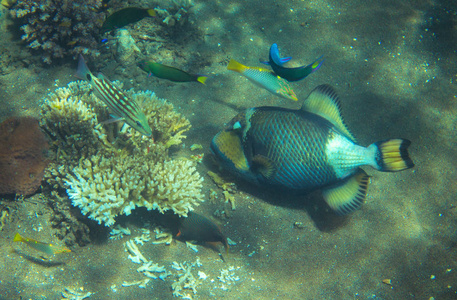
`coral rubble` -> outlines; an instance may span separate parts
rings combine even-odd
[[[48,143],[39,126],[38,120],[28,117],[10,118],[0,124],[0,194],[8,194],[13,193],[27,196],[33,194],[41,186],[44,170],[48,163],[47,155],[48,147]]]
[[[82,213],[101,224],[109,226],[115,223],[115,216],[123,214],[128,215],[137,207],[145,207],[150,210],[155,209],[163,212],[170,210],[179,215],[184,216],[202,201],[201,189],[203,180],[195,168],[195,162],[184,158],[172,160],[168,155],[168,150],[171,146],[180,144],[190,126],[189,121],[175,111],[170,103],[158,98],[150,91],[136,93],[132,90],[126,92],[143,108],[153,132],[153,139],[145,137],[126,125],[119,130],[110,130],[108,125],[102,125],[98,122],[108,115],[106,107],[90,91],[89,84],[78,81],[49,94],[42,104],[42,126],[53,140],[52,146],[53,160],[46,172],[46,181],[54,188],[65,188],[73,204],[81,209]]]
[[[102,5],[102,0],[18,0],[10,9],[11,15],[15,18],[22,24],[21,29],[23,31],[22,40],[26,42],[29,48],[42,51],[42,58],[44,62],[51,63],[53,58],[60,58],[72,55],[75,59],[79,53],[95,57],[100,54],[97,48],[99,46],[98,37],[99,30],[104,19],[104,13],[98,12]]]

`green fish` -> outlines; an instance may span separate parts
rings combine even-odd
[[[71,252],[71,250],[65,247],[59,246],[53,244],[47,243],[45,243],[29,238],[22,237],[19,233],[16,233],[15,238],[14,236],[13,242],[21,242],[26,244],[32,248],[36,250],[40,251],[50,256],[55,254],[62,253],[66,253]]]
[[[142,111],[137,103],[114,85],[99,72],[98,77],[93,76],[86,64],[81,54],[80,56],[76,76],[81,79],[90,82],[98,98],[103,101],[114,115],[116,117],[123,121],[142,134],[148,136],[148,137],[152,135],[152,130],[145,115]]]
[[[196,81],[205,84],[207,77],[203,75],[191,74],[176,68],[151,61],[146,61],[144,60],[139,62],[139,67],[144,71],[148,73],[148,76],[153,76],[158,78],[165,79],[176,82],[191,82]]]
[[[273,94],[283,98],[290,99],[296,101],[298,100],[296,96],[289,83],[284,79],[278,76],[273,72],[267,69],[255,67],[251,67],[245,66],[235,60],[231,59],[226,69],[240,73],[256,85],[265,89]]]
[[[107,17],[102,26],[101,31],[103,33],[110,31],[114,29],[118,29],[130,24],[137,22],[141,20],[146,17],[153,17],[157,14],[154,9],[145,9],[134,7],[128,7],[115,12]]]
[[[341,115],[338,97],[329,85],[322,85],[314,89],[304,102],[302,108],[297,110],[274,107],[258,107],[250,108],[238,114],[231,122],[227,128],[216,135],[211,142],[211,150],[227,169],[242,178],[261,186],[265,186],[283,190],[308,192],[318,189],[322,190],[323,198],[332,209],[341,215],[349,213],[359,208],[365,199],[370,177],[359,167],[368,166],[383,172],[396,172],[414,167],[407,151],[410,141],[403,139],[390,139],[374,143],[367,147],[359,146],[346,126]]]

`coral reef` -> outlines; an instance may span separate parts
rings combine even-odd
[[[44,62],[51,63],[53,58],[60,58],[72,55],[75,59],[79,53],[95,57],[100,54],[97,48],[99,46],[98,37],[99,29],[105,17],[103,12],[98,12],[102,5],[102,0],[18,0],[10,9],[11,15],[15,18],[22,24],[21,29],[23,31],[22,40],[26,42],[29,48],[42,51],[42,58]]]
[[[197,287],[201,284],[201,280],[199,280],[192,272],[193,267],[200,267],[202,264],[197,256],[196,262],[192,263],[185,262],[181,263],[174,261],[172,265],[172,268],[178,271],[177,279],[172,285],[173,292],[173,296],[178,297],[185,299],[192,299],[191,294],[187,291],[192,291],[194,295],[197,293]]]
[[[58,89],[43,100],[41,125],[53,141],[51,148],[53,155],[52,162],[46,172],[46,181],[54,188],[65,188],[74,206],[79,207],[83,213],[99,223],[109,226],[115,223],[115,216],[122,214],[128,215],[137,207],[144,207],[162,212],[169,210],[184,216],[203,200],[201,192],[202,178],[195,169],[195,163],[187,159],[171,159],[168,155],[168,150],[171,146],[180,144],[190,126],[189,120],[174,111],[173,105],[156,97],[154,93],[147,91],[137,93],[133,90],[126,91],[143,109],[153,131],[153,139],[145,137],[126,125],[116,131],[108,128],[113,124],[103,125],[97,123],[108,115],[106,107],[90,91],[89,84],[80,81],[70,83],[67,87]]]
[[[187,21],[189,8],[193,8],[194,4],[192,0],[172,0],[168,2],[168,6],[167,4],[165,8],[157,7],[156,6],[155,10],[157,14],[162,20],[162,22],[168,26],[183,25]],[[164,6],[164,3],[160,4]]]
[[[79,166],[72,169],[70,174],[66,174],[69,197],[74,205],[80,207],[83,214],[88,214],[90,218],[108,226],[114,224],[116,216],[122,214],[128,215],[137,207],[145,207],[150,210],[155,208],[161,212],[172,210],[177,214],[186,216],[188,211],[202,200],[201,189],[203,181],[190,160],[177,160],[157,161],[148,156],[129,156],[124,152],[119,152],[119,155],[109,156],[94,155],[90,158],[82,160]]]
[[[135,41],[132,37],[127,29],[120,29],[116,31],[116,53],[117,61],[123,65],[126,66],[130,64],[134,64],[135,62],[136,56],[140,53],[140,49],[136,46]]]
[[[48,143],[39,126],[38,120],[28,117],[23,117],[19,118],[9,118],[0,124],[0,194],[12,194],[10,193],[20,194],[25,196],[33,194],[41,185],[44,170],[48,163],[47,155],[48,147]]]

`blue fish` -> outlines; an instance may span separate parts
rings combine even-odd
[[[255,184],[282,190],[309,192],[320,188],[327,204],[337,213],[343,215],[358,209],[365,199],[370,177],[359,167],[368,166],[383,172],[396,172],[414,167],[407,150],[411,142],[405,139],[390,139],[374,143],[366,147],[360,146],[347,128],[341,115],[338,97],[329,85],[322,85],[313,90],[298,110],[275,107],[258,107],[250,108],[240,113],[229,123],[228,127],[217,134],[211,142],[211,150],[220,161],[223,167],[242,178]]]
[[[283,66],[285,62],[290,61],[291,57],[282,58],[280,57],[278,45],[274,43],[270,48],[268,65],[269,64],[275,73],[277,75],[289,81],[297,81],[301,80],[305,78],[312,73],[316,72],[322,65],[324,61],[322,56],[317,59],[312,63],[308,65],[294,68],[287,68]]]

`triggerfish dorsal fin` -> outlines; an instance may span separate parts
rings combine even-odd
[[[264,176],[264,177],[268,179],[272,177],[276,172],[277,168],[275,167],[274,162],[270,159],[262,155],[255,155],[252,159],[252,168],[254,172],[257,172]]]
[[[305,100],[301,108],[301,109],[318,115],[326,119],[334,125],[342,133],[351,139],[355,144],[356,140],[352,134],[347,127],[342,116],[340,103],[338,97],[336,93],[331,86],[324,84],[317,87],[311,92]]]
[[[369,177],[363,170],[359,168],[357,172],[342,183],[337,185],[328,187],[322,190],[323,197],[327,204],[339,215],[344,215],[352,212],[358,209],[363,203],[367,193],[370,175]]]

